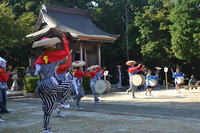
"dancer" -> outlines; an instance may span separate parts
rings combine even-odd
[[[60,66],[56,69],[57,77],[62,81],[63,81],[70,82],[68,81],[67,81],[66,74],[68,69],[69,69],[72,62],[72,60],[71,55],[68,55],[65,59],[63,63],[59,65]],[[56,108],[57,112],[57,116],[62,117],[66,116],[62,114],[60,109],[62,108],[66,109],[71,107],[70,106],[69,104],[65,104],[65,100],[66,100],[68,96],[68,92],[70,92],[66,89],[64,89],[62,93],[58,93],[57,101],[58,105]]]
[[[84,73],[82,72],[82,68],[85,64],[85,62],[83,61],[76,61],[74,62],[73,62],[71,66],[74,67],[75,71],[73,81],[73,86],[75,90],[76,95],[75,93],[76,105],[77,106],[76,108],[77,110],[81,110],[84,109],[80,107],[80,103],[81,99],[85,94],[82,86],[82,78],[85,77],[91,73],[87,72],[89,73]]]
[[[69,67],[69,72],[67,72],[66,77],[66,81],[72,83],[72,86],[69,93],[68,94],[68,99],[70,99],[70,101],[74,103],[75,101],[75,96],[71,96],[76,94],[75,93],[74,87],[72,81],[73,83],[73,81],[75,70],[72,66],[70,69]]]
[[[49,123],[50,117],[53,111],[54,105],[56,101],[58,93],[62,93],[64,88],[65,89],[69,90],[71,86],[71,84],[66,82],[64,82],[57,78],[56,73],[56,66],[63,62],[65,58],[69,55],[69,47],[68,49],[69,42],[64,34],[62,34],[63,44],[63,50],[58,50],[54,48],[56,43],[61,43],[60,39],[56,38],[47,38],[43,39],[42,43],[35,43],[34,42],[33,47],[44,46],[45,44],[47,48],[40,57],[36,60],[35,64],[34,64],[36,69],[35,72],[36,75],[39,75],[40,79],[37,84],[36,92],[41,99],[42,101],[43,107],[42,107],[44,114],[43,125],[44,123],[43,129],[44,127],[44,133],[54,133],[50,131]],[[36,45],[39,44],[38,46]]]
[[[135,95],[136,86],[132,84],[132,80],[131,82],[132,78],[131,80],[132,75],[133,75],[139,72],[145,68],[140,66],[142,65],[140,64],[135,67],[136,63],[135,61],[131,60],[129,61],[128,62],[127,60],[126,65],[130,66],[128,70],[129,78],[129,82],[130,86],[128,90],[126,90],[126,94],[128,94],[130,90],[131,92],[132,90],[132,94],[133,98],[136,98]]]
[[[156,89],[160,89],[161,79],[161,75],[160,70],[163,68],[159,67],[155,67],[156,70],[155,73],[156,74],[158,78],[158,82],[155,88]]]
[[[148,70],[147,71],[146,80],[146,84],[147,88],[145,92],[146,97],[147,95],[148,90],[149,92],[149,96],[152,96],[152,89],[157,86],[154,86],[151,82],[152,79],[156,81],[157,83],[158,81],[158,77],[157,76],[153,76],[151,75],[152,71],[150,69]]]
[[[175,78],[175,83],[176,91],[177,93],[181,93],[179,89],[180,89],[181,80],[184,78],[184,74],[181,73],[179,68],[176,68],[176,72],[171,76],[174,78]]]
[[[94,102],[96,105],[100,103],[102,101],[100,100],[99,100],[97,92],[95,90],[95,84],[98,79],[97,74],[100,70],[101,68],[101,67],[97,65],[94,65],[92,66],[87,69],[90,73],[90,87],[94,96]]]
[[[6,60],[0,57],[0,107],[1,111],[0,112],[1,114],[5,113],[9,113],[11,112],[7,110],[7,105],[6,107],[7,101],[7,96],[6,91],[9,90],[6,82],[8,81],[10,74],[10,72],[12,68],[13,67],[9,66],[6,73]]]

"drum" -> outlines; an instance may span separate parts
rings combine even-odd
[[[158,82],[156,81],[158,80],[152,79],[149,80],[149,85],[152,86],[156,86]]]
[[[183,84],[184,82],[184,77],[178,77],[177,76],[176,81],[178,84]]]
[[[105,80],[103,81],[106,82],[107,86],[107,88],[105,92],[103,93],[107,93],[111,91],[111,83],[109,81]]]
[[[144,76],[140,74],[136,74],[131,76],[131,81],[133,85],[138,86],[143,85],[145,82],[145,76]]]
[[[103,80],[97,80],[95,84],[95,90],[96,92],[101,94],[107,90],[108,86],[108,84]]]

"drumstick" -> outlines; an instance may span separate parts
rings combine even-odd
[[[171,69],[172,73],[174,74],[172,67]]]
[[[183,72],[180,71],[180,73],[181,73],[186,76]]]
[[[66,59],[70,58],[68,57],[71,56],[71,54],[73,50],[71,49],[69,54],[66,58]]]

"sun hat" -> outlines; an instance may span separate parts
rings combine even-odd
[[[94,69],[99,67],[99,65],[93,65],[89,67],[88,66],[87,70],[90,71]]]
[[[132,60],[130,60],[126,62],[126,65],[131,65],[132,63],[136,64],[136,61]]]
[[[86,63],[83,61],[75,61],[70,65],[73,67],[81,67],[85,65]]]
[[[2,67],[6,67],[6,60],[1,57],[0,58],[0,66]]]
[[[123,67],[121,65],[117,65],[116,67]]]
[[[58,37],[48,38],[50,37],[47,37],[43,38],[40,40],[33,43],[32,48],[41,47],[41,46],[46,47],[44,48],[50,47],[56,44],[61,42],[61,41]]]
[[[155,69],[159,70],[163,69],[160,67],[155,67]]]

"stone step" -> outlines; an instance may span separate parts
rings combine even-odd
[[[8,91],[7,95],[8,97],[17,96],[23,96],[23,91],[16,91],[10,92]]]

